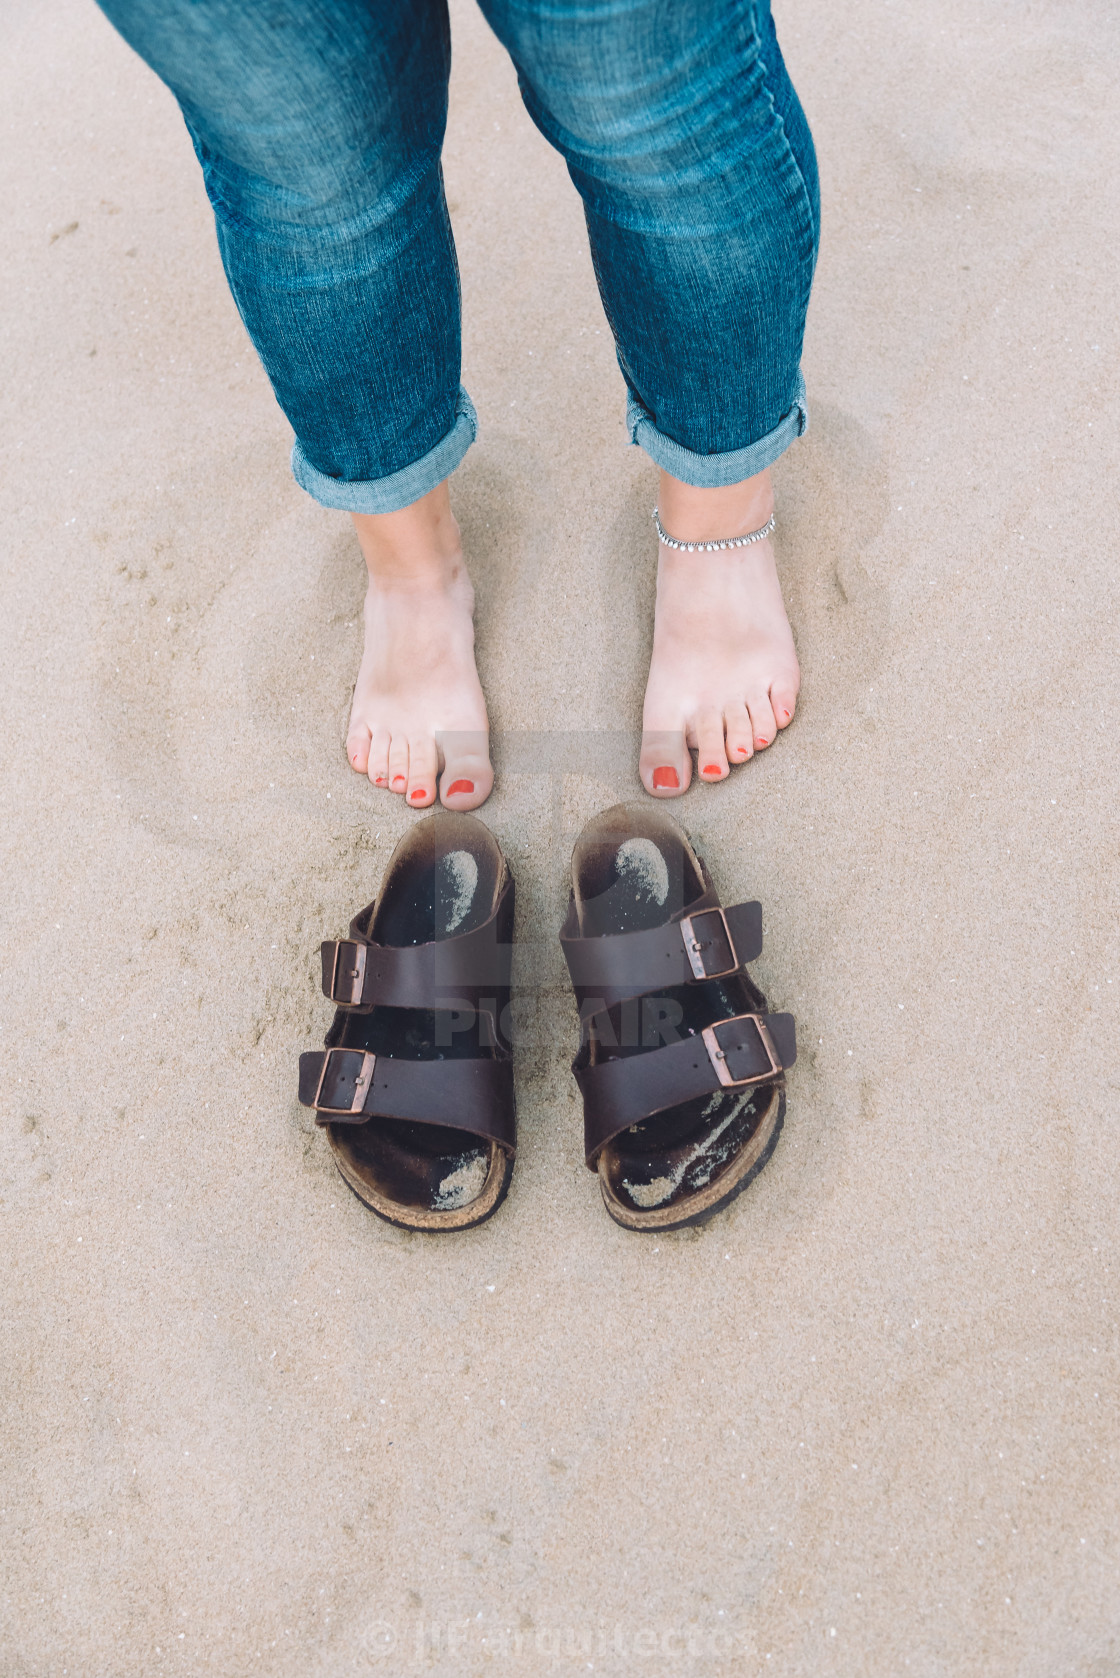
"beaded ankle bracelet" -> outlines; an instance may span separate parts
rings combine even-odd
[[[660,522],[659,509],[655,508],[652,514],[660,542],[670,549],[687,552],[712,551],[736,548],[755,543],[768,537],[775,529],[775,517],[773,512],[764,526],[750,533],[737,537],[712,541],[687,542],[678,540],[668,535]]]

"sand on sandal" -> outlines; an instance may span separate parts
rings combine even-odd
[[[652,467],[624,441],[622,383],[595,290],[576,192],[520,107],[513,71],[474,7],[458,0],[447,179],[464,278],[466,379],[483,428],[453,487],[480,599],[480,663],[494,722],[498,786],[484,812],[516,868],[521,933],[520,1158],[508,1205],[480,1231],[439,1242],[382,1225],[347,1192],[296,1093],[296,1054],[322,1040],[317,946],[370,897],[410,812],[350,773],[342,749],[359,636],[362,569],[344,516],[319,510],[289,478],[289,435],[226,292],[200,176],[174,103],[88,3],[17,0],[5,16],[3,237],[2,756],[4,1261],[0,1668],[13,1678],[558,1672],[1104,1678],[1120,1663],[1116,1493],[1118,1355],[1117,544],[1117,14],[1098,3],[781,4],[777,22],[821,152],[825,230],[805,356],[812,429],[778,467],[778,551],[804,669],[804,698],[791,732],[723,786],[695,786],[678,807],[727,901],[760,896],[767,928],[759,981],[800,1026],[784,1139],[758,1183],[707,1228],[649,1241],[614,1227],[582,1162],[571,1006],[557,946],[573,834],[596,809],[639,794],[634,751],[653,605]]]

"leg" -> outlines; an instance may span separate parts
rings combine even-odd
[[[629,432],[661,469],[660,510],[665,529],[682,540],[733,536],[763,525],[771,510],[768,468],[806,424],[799,358],[817,242],[818,186],[811,137],[783,64],[766,0],[733,5],[724,0],[617,0],[597,13],[573,0],[481,0],[517,64],[526,104],[541,130],[564,154],[584,202],[598,282],[629,390]],[[797,663],[769,542],[713,554],[683,554],[661,549],[654,649],[644,711],[643,781],[651,792],[672,797],[688,785],[693,745],[706,779],[720,778],[792,720],[798,689]]]
[[[421,809],[434,801],[439,772],[441,801],[452,810],[470,810],[485,801],[494,777],[489,761],[486,706],[474,661],[473,589],[466,571],[446,482],[397,513],[352,515],[370,576],[365,606],[365,646],[357,680],[347,739],[347,755],[354,769]]]
[[[445,123],[450,46],[445,0],[281,0],[262,8],[225,0],[103,0],[106,14],[177,95],[202,166],[230,288],[295,436],[293,466],[297,479],[321,504],[353,513],[370,573],[365,648],[349,735],[349,761],[365,774],[370,739],[392,738],[396,763],[415,757],[419,772],[404,783],[414,804],[433,801],[439,755],[447,757],[442,789],[469,781],[474,791],[453,798],[458,809],[480,803],[490,789],[486,714],[473,662],[472,598],[443,484],[474,438],[474,411],[460,384],[458,277],[439,161]],[[452,757],[469,744],[473,772],[465,777]],[[434,666],[443,674],[436,691],[426,673]]]

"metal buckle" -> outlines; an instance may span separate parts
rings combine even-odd
[[[704,1029],[701,1034],[715,1073],[721,1085],[728,1088],[740,1088],[764,1082],[782,1074],[784,1069],[767,1026],[763,1017],[752,1012],[718,1022]],[[748,1019],[753,1022],[761,1044],[770,1062],[768,1069],[758,1075],[736,1080],[731,1075],[726,1062],[726,1054],[719,1044],[716,1032]]]
[[[329,991],[331,1000],[344,1007],[355,1007],[361,1005],[367,959],[367,946],[352,940],[343,940],[335,943]],[[339,975],[344,951],[353,951],[353,964]],[[337,987],[340,977],[349,987],[349,996],[338,995]]]
[[[332,1047],[325,1052],[322,1066],[312,1106],[319,1113],[341,1116],[351,1116],[361,1113],[374,1073],[376,1058],[371,1052],[341,1047]],[[353,1099],[348,1107],[329,1107],[322,1104],[321,1096],[330,1065],[331,1055],[348,1054],[361,1056],[361,1069],[355,1084]]]
[[[683,917],[679,923],[685,950],[696,979],[715,979],[735,973],[739,967],[735,945],[723,908],[718,907],[698,912],[694,915]],[[714,972],[710,972],[705,968],[703,950],[711,940],[700,940],[694,923],[710,915],[718,916],[732,957],[731,966]]]

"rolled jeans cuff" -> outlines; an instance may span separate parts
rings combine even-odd
[[[794,404],[770,432],[755,442],[737,450],[712,454],[697,454],[658,430],[651,417],[632,392],[628,392],[627,425],[631,442],[643,448],[655,464],[682,482],[698,487],[724,487],[744,481],[769,467],[781,456],[793,441],[808,429],[808,413],[804,380],[800,372]]]
[[[292,448],[291,465],[297,482],[324,507],[358,513],[374,514],[395,512],[413,503],[439,484],[458,466],[477,435],[477,413],[465,389],[460,384],[454,419],[450,430],[429,452],[405,468],[381,478],[358,481],[343,481],[324,474],[310,463],[297,440]]]

